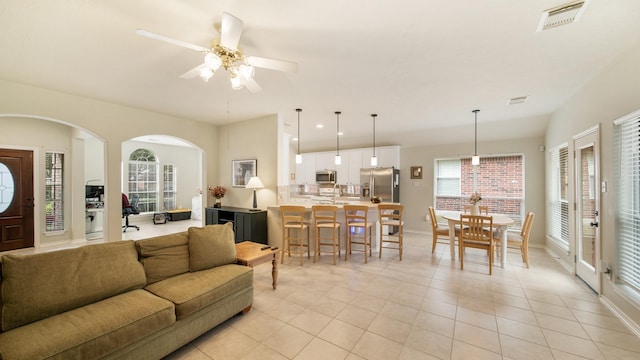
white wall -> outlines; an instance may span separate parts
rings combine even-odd
[[[205,155],[201,161],[203,166],[202,183],[206,184],[208,179],[218,178],[217,135],[217,127],[213,125],[170,116],[107,102],[6,81],[0,80],[0,116],[19,115],[34,118],[51,120],[80,128],[104,140],[105,146],[105,182],[106,200],[105,209],[106,219],[105,240],[113,241],[122,239],[121,224],[121,145],[123,141],[134,137],[151,134],[166,135],[183,139],[202,149]],[[31,144],[31,132],[19,131],[11,141],[18,144]],[[74,201],[73,206],[78,207],[78,201]],[[0,142],[4,142],[4,136]]]
[[[613,265],[614,276],[617,267],[615,257],[617,243],[615,237],[615,183],[613,143],[613,120],[640,109],[640,96],[638,96],[638,85],[640,81],[640,45],[634,49],[617,58],[609,67],[605,69],[557,111],[553,115],[547,131],[545,141],[548,148],[567,142],[570,146],[568,151],[573,152],[572,137],[589,128],[596,126],[600,126],[600,172],[601,180],[609,183],[609,191],[601,194],[601,207],[600,222],[602,259]],[[614,283],[601,275],[602,286],[601,293],[604,299],[619,309],[636,324],[640,324],[640,303],[634,304],[621,296]],[[573,249],[568,255],[550,246],[549,247],[573,269]],[[573,157],[570,155],[570,183],[569,193],[573,194],[574,188],[573,167],[574,169]],[[575,229],[570,225],[570,243],[575,241]]]
[[[401,147],[400,194],[400,201],[405,207],[404,218],[406,231],[431,232],[431,224],[425,220],[429,206],[434,204],[434,163],[435,159],[466,156],[471,157],[474,143],[465,143],[461,144],[439,145],[426,145],[422,147]],[[536,219],[544,219],[545,215],[544,196],[545,191],[544,174],[544,153],[539,150],[543,144],[544,138],[531,138],[497,142],[478,142],[479,155],[524,154],[525,168],[525,210],[536,212]],[[533,244],[543,245],[544,241],[545,228],[544,221],[535,220],[533,225],[530,241]],[[419,180],[410,178],[410,170],[411,166],[423,166],[423,178]]]

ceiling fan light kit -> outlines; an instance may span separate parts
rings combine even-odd
[[[141,29],[136,30],[136,34],[204,53],[203,63],[181,75],[180,78],[189,79],[199,77],[206,82],[215,75],[216,71],[223,67],[229,74],[231,86],[234,90],[239,90],[245,87],[252,93],[259,92],[261,88],[254,79],[255,67],[287,72],[297,72],[297,64],[292,62],[251,56],[245,57],[241,49],[238,45],[244,24],[239,18],[225,12],[222,17],[220,38],[212,41],[209,48],[203,47],[160,35]]]

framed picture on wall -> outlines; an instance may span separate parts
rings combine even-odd
[[[422,179],[422,166],[412,166],[411,169],[411,179]]]
[[[232,160],[232,186],[244,188],[248,182],[250,178],[257,175],[257,159],[250,159],[246,160]]]

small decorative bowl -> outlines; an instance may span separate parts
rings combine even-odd
[[[371,202],[376,204],[381,203],[381,198],[376,196],[371,198]]]

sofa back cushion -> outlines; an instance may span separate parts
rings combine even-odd
[[[236,263],[236,252],[233,228],[233,224],[229,222],[223,225],[208,225],[204,227],[190,227],[188,230],[189,237],[190,271],[198,271],[222,265]]]
[[[188,234],[185,230],[185,232],[170,234],[142,240],[136,241],[136,247],[138,251],[141,263],[143,264],[147,279],[148,284],[154,283],[179,274],[185,273],[189,271],[189,259]]]
[[[146,280],[143,267],[138,261],[138,257],[133,240],[84,246],[78,248],[28,255],[9,254],[2,257],[1,328],[5,331],[122,293],[145,286]]]

